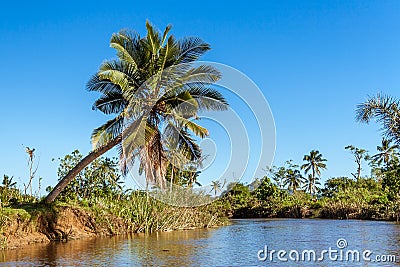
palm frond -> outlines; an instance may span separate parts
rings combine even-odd
[[[108,121],[104,124],[93,131],[91,139],[93,148],[94,149],[98,148],[108,143],[115,138],[121,134],[123,130],[123,122],[124,120],[122,116],[117,116],[117,117],[113,119]]]
[[[129,170],[128,165],[128,160],[124,152],[124,149],[121,143],[116,146],[116,147],[119,158],[119,164],[122,175],[126,176]],[[131,157],[130,159],[131,161],[131,165],[129,166],[133,166],[134,164],[135,157]]]
[[[180,128],[173,124],[169,123],[164,130],[163,136],[168,137],[172,137],[173,140],[168,142],[173,143],[170,147],[177,151],[187,159],[194,161],[199,161],[201,158],[201,148],[196,144],[195,140],[191,137],[189,132],[184,128]]]
[[[374,118],[376,122],[381,124],[381,130],[384,136],[389,139],[394,139],[398,145],[400,142],[400,101],[390,96],[385,95],[381,94],[377,94],[375,97],[371,97],[365,102],[357,105],[356,112],[356,120],[361,122],[368,123]]]
[[[172,66],[177,63],[176,62],[175,56],[178,50],[178,47],[175,38],[172,36],[170,36],[167,41],[165,45],[160,49],[159,56],[159,70],[163,70],[168,67]]]
[[[218,110],[220,111],[227,110],[229,105],[227,101],[221,93],[216,90],[211,88],[207,88],[197,87],[190,86],[188,90],[187,90],[191,95],[197,101],[199,108],[199,110]]]
[[[125,127],[123,131],[123,136],[122,143],[125,150],[125,154],[129,155],[137,153],[135,151],[141,147],[149,140],[148,136],[150,136],[145,132],[149,130],[147,126],[147,116],[142,116],[133,121],[129,121],[129,119],[125,118]]]
[[[188,158],[193,161],[199,161],[201,158],[202,153],[201,155],[202,150],[201,149],[187,131],[186,131],[182,129],[179,132],[179,147],[182,153],[184,153],[187,157]]]
[[[120,93],[122,92],[120,87],[109,80],[104,80],[100,78],[98,74],[96,74],[91,77],[91,79],[87,82],[86,86],[87,90],[92,91],[96,91],[104,94],[111,93]]]
[[[227,110],[229,105],[227,101],[220,92],[214,89],[210,88],[206,88],[202,85],[196,84],[198,85],[189,85],[185,86],[185,90],[183,92],[190,95],[196,102],[199,111],[206,110]],[[178,95],[174,95],[170,92],[161,98],[160,97],[160,102],[165,103],[168,107],[169,110],[173,110],[181,104],[182,104],[182,100]],[[174,92],[177,93],[182,94],[181,90]]]
[[[139,42],[140,38],[141,37],[137,34],[132,34],[131,32],[125,31],[121,31],[118,33],[114,33],[111,38],[110,43],[110,47],[111,47],[117,50],[117,55],[121,61],[127,62],[134,66],[136,68],[140,67],[139,66],[138,62],[136,62],[135,55],[137,53],[136,49],[137,45],[134,45]]]
[[[204,54],[211,49],[209,44],[205,43],[204,41],[199,38],[195,37],[188,37],[183,39],[178,42],[179,50],[180,52],[177,57],[177,62],[180,63],[186,63],[195,61],[201,57]]]
[[[131,87],[139,87],[139,83],[137,83],[141,81],[141,75],[139,71],[131,64],[121,61],[116,60],[107,61],[103,62],[99,69],[98,75],[101,80],[108,80],[120,87],[122,91],[127,91]]]
[[[159,87],[164,88],[164,95],[171,95],[178,94],[186,89],[185,86],[194,84],[205,85],[210,85],[216,82],[221,78],[221,74],[218,70],[211,66],[207,65],[201,65],[193,68],[191,64],[178,64],[164,70],[162,75],[164,79],[158,81],[160,82]]]
[[[155,30],[153,25],[147,20],[146,22],[147,36],[147,41],[150,46],[151,51],[153,55],[157,55],[159,50],[161,46],[161,41],[160,36],[157,30]]]
[[[168,34],[172,27],[172,25],[170,24],[168,24],[165,29],[163,33],[163,36],[161,42],[161,46],[163,46],[165,42],[165,41],[167,38]]]
[[[197,136],[201,138],[204,138],[209,135],[209,133],[207,129],[197,124],[190,120],[180,116],[174,116],[174,120],[175,120],[179,123],[180,127],[184,127],[188,129],[192,132]]]
[[[92,107],[93,110],[97,109],[101,111],[106,114],[119,113],[123,111],[124,110],[128,103],[123,97],[121,93],[117,92],[109,92],[111,93],[106,93],[102,95],[99,99],[96,100]]]

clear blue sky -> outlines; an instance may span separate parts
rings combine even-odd
[[[41,162],[37,175],[44,177],[43,186],[56,184],[57,162],[50,161],[78,149],[85,155],[91,150],[90,139],[91,131],[107,119],[103,114],[91,110],[91,105],[98,95],[85,91],[85,84],[103,60],[115,57],[114,50],[108,47],[111,34],[127,27],[144,34],[146,18],[161,29],[170,22],[173,26],[172,33],[178,37],[197,35],[211,44],[213,49],[202,59],[224,63],[234,67],[248,75],[262,90],[271,107],[276,125],[277,146],[274,164],[279,165],[289,158],[300,164],[304,155],[313,149],[318,149],[328,161],[328,170],[322,173],[324,180],[332,176],[348,176],[356,169],[351,156],[343,147],[350,144],[364,148],[374,153],[380,137],[377,125],[362,125],[354,122],[355,105],[365,100],[367,96],[382,92],[400,97],[400,1],[249,1],[220,3],[216,1],[189,2],[155,1],[38,1],[16,2],[3,2],[0,11],[1,105],[0,174],[13,175],[18,182],[26,181],[28,173],[24,146],[35,147]]]

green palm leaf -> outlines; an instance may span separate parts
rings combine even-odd
[[[123,97],[121,93],[111,92],[103,94],[100,98],[96,100],[92,107],[93,110],[97,109],[101,111],[106,114],[119,113],[123,111],[126,107],[128,103]]]
[[[104,124],[93,131],[91,139],[92,139],[92,145],[94,149],[101,147],[105,145],[115,138],[121,134],[123,127],[123,122],[124,120],[122,116],[117,116],[117,117],[108,121]]]
[[[183,39],[178,42],[179,50],[180,53],[177,56],[177,62],[180,63],[186,63],[195,61],[205,53],[209,50],[211,49],[209,44],[205,43],[204,41],[199,38],[195,37],[189,37]]]
[[[132,65],[136,68],[140,67],[139,66],[138,62],[136,60],[135,55],[137,55],[137,52],[135,51],[137,46],[140,41],[140,36],[136,34],[131,34],[130,32],[124,31],[120,31],[120,32],[112,35],[110,43],[110,47],[111,47],[117,50],[117,55],[119,59]]]

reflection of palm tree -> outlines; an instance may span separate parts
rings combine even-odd
[[[190,67],[186,64],[181,71],[183,78],[177,82],[173,88],[160,95],[158,82],[169,78],[161,75],[165,69],[178,66],[182,63],[192,63],[210,49],[209,45],[198,38],[186,38],[178,41],[172,36],[167,37],[171,27],[167,26],[161,35],[150,23],[146,21],[147,35],[143,38],[135,33],[123,31],[113,35],[111,39],[111,46],[117,50],[118,59],[104,62],[100,67],[99,72],[94,75],[87,85],[88,90],[100,92],[101,96],[95,103],[93,108],[107,114],[116,114],[114,118],[94,130],[92,137],[93,151],[79,162],[55,187],[46,198],[46,203],[51,203],[76,175],[94,160],[115,146],[119,147],[121,165],[124,172],[127,172],[127,164],[131,164],[134,158],[140,158],[140,169],[146,174],[146,179],[160,187],[165,187],[165,173],[167,161],[160,128],[164,124],[172,124],[176,127],[168,127],[178,135],[177,149],[183,150],[185,155],[191,160],[201,157],[201,150],[192,137],[192,133],[202,138],[209,133],[206,129],[190,120],[197,117],[198,110],[223,110],[227,108],[227,102],[221,94],[207,86],[220,79],[220,73],[212,67],[202,65],[198,67]],[[144,136],[139,136],[138,139],[145,140],[144,144],[133,140],[131,149],[129,153],[130,159],[125,159],[121,148],[123,125],[128,113],[136,116],[147,107],[149,102],[153,105],[148,114],[138,116],[129,128],[131,133],[144,131]],[[185,109],[191,109],[191,113],[182,114],[176,112],[176,108],[183,105]],[[138,97],[138,89],[143,90]]]
[[[303,161],[307,162],[300,167],[305,171],[306,175],[310,170],[312,174],[308,176],[307,183],[308,184],[307,189],[308,190],[310,194],[314,194],[316,190],[315,184],[318,180],[321,173],[321,169],[326,169],[326,165],[324,162],[327,160],[322,158],[322,154],[317,150],[312,150],[309,155],[304,155]]]
[[[393,157],[394,157],[398,154],[397,149],[400,149],[399,145],[395,144],[396,145],[391,145],[392,140],[387,140],[389,139],[382,138],[382,141],[381,146],[377,146],[377,151],[380,152],[371,157],[372,161],[380,166],[382,163],[386,163],[385,164],[386,169],[389,169],[390,162]]]

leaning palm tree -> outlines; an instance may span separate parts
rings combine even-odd
[[[191,161],[201,158],[201,151],[191,133],[201,138],[208,136],[208,131],[193,121],[197,118],[197,112],[204,110],[226,110],[227,102],[221,94],[209,86],[220,78],[220,73],[214,68],[203,65],[195,67],[191,64],[210,49],[209,45],[197,37],[185,38],[178,41],[172,35],[168,37],[171,26],[167,26],[165,30],[161,35],[147,20],[146,24],[147,34],[144,38],[136,33],[124,31],[112,35],[110,46],[117,50],[117,59],[104,62],[97,73],[87,83],[88,90],[101,93],[100,98],[94,103],[93,108],[107,114],[115,114],[114,118],[94,130],[92,136],[93,151],[82,160],[62,178],[45,200],[50,204],[77,174],[95,159],[112,148],[117,146],[120,157],[121,170],[126,174],[136,158],[140,161],[140,171],[145,173],[146,181],[152,183],[161,188],[165,188],[165,177],[167,162],[167,151],[164,135],[175,135],[175,148],[179,150]],[[163,132],[161,126],[165,128]]]
[[[309,193],[312,194],[316,192],[315,183],[316,182],[318,177],[321,173],[321,169],[326,169],[326,164],[323,162],[326,162],[326,159],[322,158],[322,154],[317,150],[312,150],[309,155],[304,155],[303,160],[307,162],[301,166],[301,169],[305,171],[305,175],[306,174],[311,171],[311,176],[309,176],[308,183],[309,184],[308,189]]]
[[[356,119],[361,122],[368,123],[374,118],[377,122],[381,124],[384,137],[387,139],[392,139],[395,143],[400,144],[400,100],[386,95],[381,94],[377,94],[377,95],[368,99],[363,103],[357,105],[356,114]]]
[[[389,169],[392,158],[398,155],[398,150],[400,146],[397,144],[392,145],[392,140],[387,140],[389,139],[382,138],[381,146],[377,146],[377,151],[379,152],[371,157],[372,162],[376,163],[379,167],[380,166],[384,163],[387,170]]]

